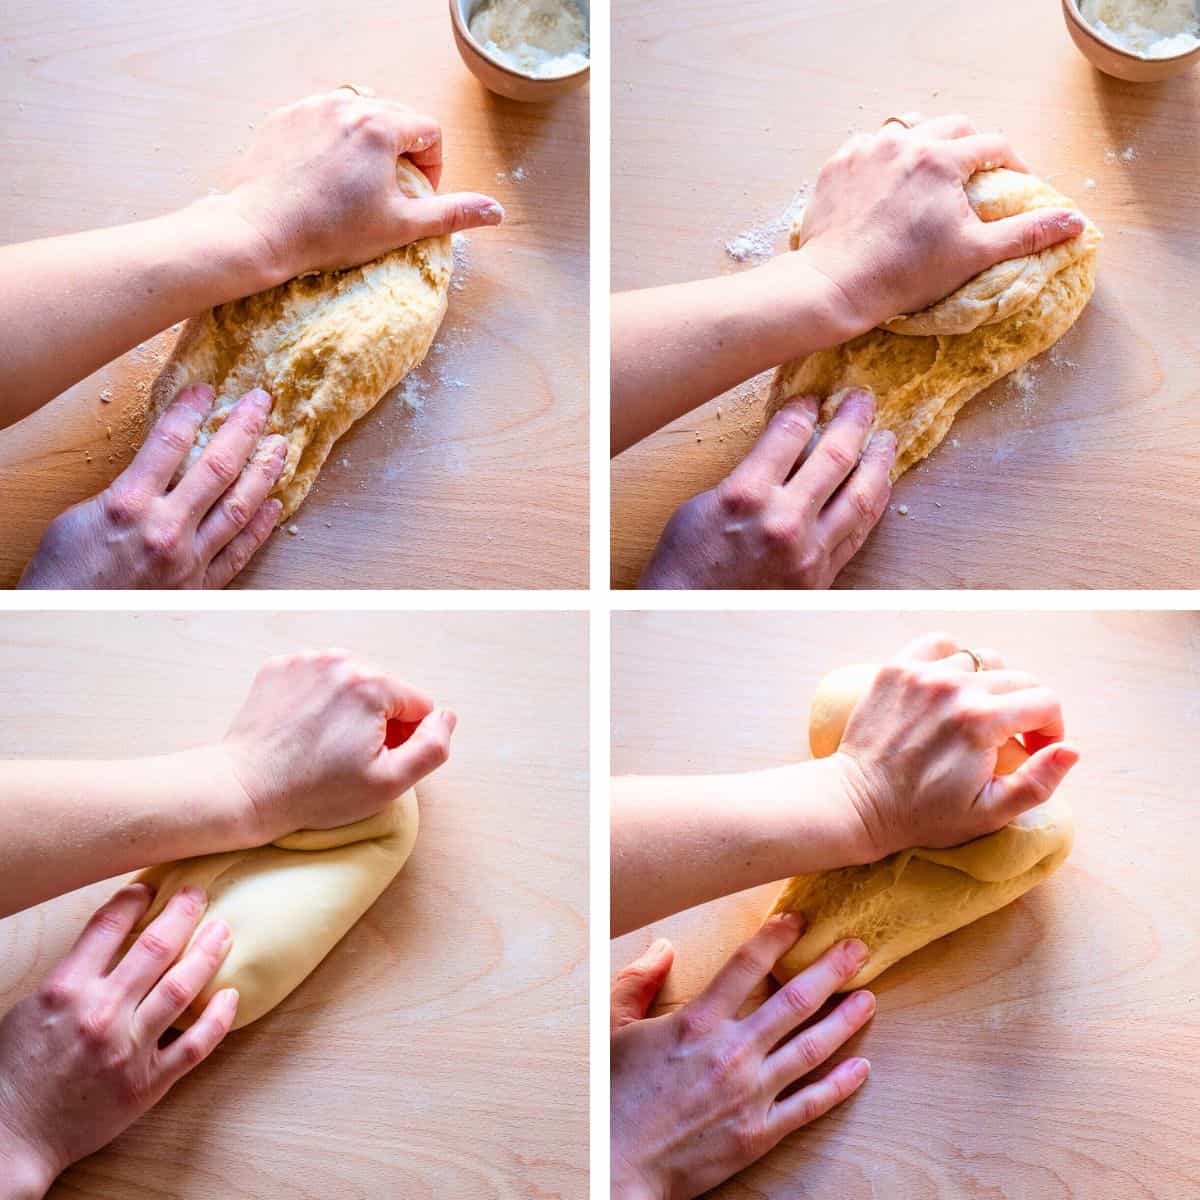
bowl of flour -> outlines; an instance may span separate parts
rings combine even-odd
[[[455,42],[466,66],[489,90],[518,101],[540,101],[550,99],[582,85],[588,78],[590,66],[590,6],[587,0],[450,0],[450,13]]]
[[[1121,79],[1137,82],[1154,82],[1178,74],[1200,61],[1200,0],[1062,0],[1063,11],[1069,33],[1078,48],[1098,70]]]

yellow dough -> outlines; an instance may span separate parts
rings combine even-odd
[[[1097,248],[1102,236],[1089,219],[1082,234],[1040,253],[1002,262],[978,275],[953,294],[920,313],[899,317],[846,343],[785,364],[776,371],[768,403],[768,416],[796,395],[813,394],[822,397],[821,422],[830,421],[849,388],[868,388],[877,399],[875,428],[891,430],[897,438],[897,456],[891,472],[892,482],[935,449],[947,434],[957,412],[975,395],[1053,345],[1072,325],[1090,299],[1094,287]],[[965,185],[968,200],[982,220],[991,221],[1044,207],[1078,207],[1042,180],[1002,168],[976,173]],[[790,236],[793,251],[802,244],[802,228],[796,227]]]
[[[233,1028],[240,1028],[264,1015],[294,991],[379,897],[409,858],[418,832],[418,807],[415,791],[408,791],[375,816],[335,830],[301,830],[262,847],[183,860],[142,871],[136,878],[155,889],[155,899],[130,941],[158,914],[172,896],[187,885],[203,887],[210,897],[204,920],[223,919],[232,930],[232,946],[221,968],[175,1025],[181,1029],[190,1025],[217,991],[232,986],[240,992],[239,1006]]]
[[[776,964],[773,973],[783,983],[808,966],[838,940],[858,937],[869,947],[868,961],[846,986],[847,990],[864,986],[904,956],[953,931],[1012,902],[1060,867],[1073,847],[1074,825],[1068,804],[1056,794],[1049,802],[1028,811],[995,833],[949,849],[916,848],[895,853],[876,863],[791,878],[783,887],[771,912],[802,911],[808,927],[793,948]],[[810,739],[814,758],[834,753],[855,703],[878,668],[859,665],[832,673],[819,685],[810,716]],[[996,772],[1009,773],[1028,757],[1019,743],[1011,742],[1001,753]]]
[[[215,408],[202,425],[187,463],[191,465],[244,393],[258,386],[266,389],[275,401],[266,431],[288,438],[287,463],[271,494],[283,502],[280,522],[290,517],[305,498],[336,440],[423,360],[445,315],[453,262],[450,237],[422,239],[359,267],[299,277],[272,289],[218,307],[187,322],[168,361],[152,388],[148,417],[151,423],[163,413],[180,389],[192,383],[208,383],[216,392]],[[397,176],[402,193],[416,198],[434,194],[424,175],[404,160],[397,161]]]

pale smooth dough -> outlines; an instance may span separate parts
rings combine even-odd
[[[147,428],[164,412],[180,389],[192,383],[208,383],[217,393],[213,410],[202,424],[186,465],[192,465],[242,395],[256,387],[265,388],[275,400],[266,432],[287,437],[287,461],[271,495],[284,503],[279,522],[287,520],[304,500],[335,442],[424,359],[445,315],[454,259],[449,236],[420,239],[357,268],[306,275],[252,296],[220,306],[188,321],[152,389]],[[433,189],[419,170],[401,158],[396,165],[401,192],[412,197],[433,196]]]
[[[849,388],[868,388],[877,398],[875,428],[891,430],[897,438],[897,456],[890,475],[893,481],[940,445],[959,410],[975,395],[1053,345],[1073,324],[1093,294],[1099,231],[1089,219],[1082,234],[1045,251],[996,264],[923,312],[899,317],[844,344],[784,364],[775,373],[768,402],[768,416],[796,395],[812,394],[822,397],[821,422],[830,421]],[[1042,180],[1017,172],[999,168],[976,173],[965,185],[968,200],[982,220],[991,221],[1044,207],[1078,207]],[[792,230],[791,247],[797,250],[803,241],[802,225]]]
[[[148,869],[135,877],[155,889],[154,901],[129,942],[160,912],[170,898],[188,884],[206,889],[210,900],[203,920],[223,919],[232,930],[232,946],[221,968],[175,1025],[189,1027],[215,993],[228,986],[238,989],[240,1000],[233,1028],[241,1028],[268,1012],[294,991],[371,906],[400,871],[412,851],[418,831],[418,806],[415,792],[410,790],[370,818],[332,830],[303,830],[258,848],[192,858]]]
[[[807,967],[836,942],[849,937],[859,937],[869,948],[868,960],[846,987],[846,991],[864,986],[905,955],[1012,902],[1058,869],[1071,851],[1075,828],[1068,803],[1056,793],[1047,803],[1028,811],[995,833],[949,849],[916,848],[895,853],[876,863],[795,877],[783,885],[771,912],[800,911],[808,922],[803,935],[772,971],[782,983]],[[855,703],[878,668],[858,665],[832,673],[819,685],[810,716],[810,737],[814,758],[835,752]],[[1012,741],[999,757],[997,773],[1014,771],[1027,756],[1021,744]]]

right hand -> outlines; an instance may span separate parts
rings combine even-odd
[[[6,1198],[42,1197],[61,1170],[104,1146],[161,1099],[174,1084],[206,1058],[229,1031],[236,1015],[238,994],[230,988],[215,993],[196,1022],[162,1049],[159,1040],[215,975],[231,945],[229,927],[220,921],[209,922],[182,956],[208,901],[198,888],[186,888],[174,896],[113,967],[114,957],[151,904],[152,892],[143,883],[123,887],[90,920],[72,950],[34,994],[16,1005],[0,1022],[0,1193]]]
[[[818,400],[806,396],[781,408],[741,464],[721,484],[683,504],[670,520],[638,585],[643,588],[717,589],[782,588],[826,589],[863,544],[885,511],[891,492],[889,474],[897,450],[894,435],[886,430],[871,434],[876,402],[869,392],[857,391],[846,398],[810,453],[806,455],[818,418]]]
[[[1058,695],[1025,672],[1008,669],[993,651],[977,651],[987,668],[981,672],[948,634],[932,634],[912,642],[891,662],[882,667],[853,709],[834,760],[842,767],[846,792],[861,824],[860,862],[875,861],[899,850],[917,846],[950,847],[996,831],[1023,812],[1048,800],[1080,757],[1077,750],[1063,743],[1063,718]],[[1020,737],[1031,757],[1010,775],[994,776],[999,750],[1010,738]]]
[[[246,394],[194,463],[173,487],[171,482],[193,446],[198,429],[213,407],[214,393],[206,384],[184,388],[153,428],[132,463],[104,492],[71,508],[50,523],[18,586],[33,588],[223,588],[241,571],[271,534],[283,506],[267,497],[286,464],[287,442],[280,434],[261,439],[271,408],[271,398],[259,389]]]
[[[611,1082],[612,1197],[622,1200],[691,1200],[761,1158],[785,1136],[812,1122],[849,1097],[866,1081],[871,1066],[865,1058],[849,1058],[785,1096],[780,1095],[823,1065],[875,1012],[875,997],[868,991],[853,992],[827,1014],[814,1020],[824,1002],[854,976],[868,952],[857,940],[838,943],[741,1020],[737,1013],[804,929],[800,913],[775,915],[731,957],[702,994],[677,1011],[651,1019],[645,1017],[672,964],[671,944],[657,941],[642,957],[619,972],[612,989]]]
[[[423,692],[373,667],[354,660],[345,650],[329,650],[273,658],[258,671],[248,697],[220,745],[247,800],[249,820],[255,842],[269,841],[300,829],[332,829],[368,817],[447,761],[457,716],[448,709],[437,709]]]

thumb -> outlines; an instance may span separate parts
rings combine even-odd
[[[446,762],[449,756],[451,738],[457,723],[455,712],[448,709],[436,709],[423,718],[409,737],[402,744],[384,750],[381,761],[382,768],[398,793],[407,790]]]
[[[645,1017],[669,973],[674,957],[674,948],[668,940],[661,938],[651,944],[639,957],[619,971],[612,985],[610,1011],[610,1031],[614,1032]]]
[[[1086,226],[1085,218],[1075,209],[1045,208],[981,224],[980,235],[987,255],[993,264],[1018,257],[1036,254],[1082,233]]]
[[[995,815],[998,827],[1009,822],[1023,812],[1048,800],[1080,758],[1079,751],[1061,742],[1042,748],[1010,775],[994,777],[980,793],[980,804],[989,815]]]
[[[483,194],[471,193],[451,193],[415,199],[405,198],[400,203],[398,214],[407,242],[425,237],[442,236],[473,228],[498,225],[505,219],[505,211],[499,202]]]

